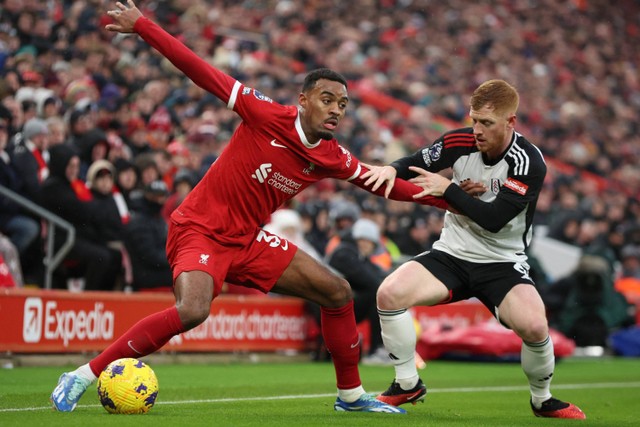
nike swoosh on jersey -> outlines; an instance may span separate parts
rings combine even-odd
[[[287,146],[280,144],[276,142],[276,139],[273,139],[270,143],[272,146],[280,148],[288,148]]]

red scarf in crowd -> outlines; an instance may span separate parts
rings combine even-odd
[[[114,185],[112,192],[112,196],[114,199],[122,222],[125,226],[130,220],[130,214],[125,199]],[[86,202],[93,200],[93,197],[91,192],[84,181],[80,179],[76,179],[70,184],[79,200]]]
[[[112,191],[112,195],[115,201],[119,213],[121,218],[122,224],[127,225],[130,219],[130,215],[127,204],[123,196],[119,191],[115,185]]]
[[[38,178],[39,182],[43,182],[47,178],[49,174],[49,170],[45,160],[40,149],[39,149],[32,144],[29,148],[32,154],[36,160],[38,165]]]
[[[70,183],[75,193],[79,200],[86,202],[91,201],[93,198],[91,192],[87,187],[84,181],[77,178]]]

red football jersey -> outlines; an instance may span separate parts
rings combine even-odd
[[[266,222],[271,214],[284,202],[317,181],[327,177],[350,180],[364,188],[362,180],[358,178],[364,171],[358,160],[335,140],[307,141],[301,126],[297,107],[278,104],[255,89],[246,87],[240,82],[211,66],[147,18],[142,17],[135,23],[135,30],[141,37],[165,56],[199,86],[215,95],[241,116],[242,120],[227,146],[202,179],[170,217],[173,221],[194,226],[221,242],[235,242],[242,236],[251,238],[256,228]],[[390,198],[412,201],[411,196],[421,191],[419,187],[397,179]],[[441,198],[425,197],[417,202],[446,208],[446,203]],[[375,194],[384,194],[382,187]]]
[[[334,140],[308,142],[301,130],[297,107],[279,105],[254,89],[236,83],[228,103],[243,119],[228,145],[203,178],[171,216],[173,220],[180,223],[190,222],[204,226],[210,233],[236,236],[254,232],[256,226],[266,222],[271,214],[284,202],[320,179],[327,177],[347,179],[356,177],[361,169],[358,161]]]

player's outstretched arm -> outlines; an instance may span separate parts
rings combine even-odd
[[[389,184],[383,185],[387,180],[381,180],[376,189],[366,182],[374,182],[369,179],[373,175],[367,174],[368,168],[363,166],[363,172],[356,178],[351,181],[353,184],[371,193],[388,198],[393,200],[415,202],[421,204],[438,207],[446,210],[449,204],[441,197],[437,197],[429,195],[416,197],[416,194],[421,193],[423,189],[412,183],[399,178],[395,178],[392,183],[391,189],[387,188]]]
[[[151,20],[142,15],[135,5],[132,0],[127,0],[128,7],[117,1],[116,9],[106,12],[115,22],[104,27],[108,30],[124,33],[136,33],[171,62],[197,85],[213,94],[227,104],[236,80],[209,64]]]
[[[447,188],[453,183],[450,180],[443,176],[438,174],[429,172],[421,168],[412,166],[408,168],[419,175],[409,180],[410,182],[415,184],[422,188],[422,191],[414,195],[414,198],[419,198],[428,195],[442,197]]]
[[[396,169],[390,166],[373,166],[366,164],[362,165],[369,169],[361,176],[367,181],[363,182],[365,186],[371,186],[371,190],[375,192],[379,188],[386,183],[386,187],[384,195],[385,198],[389,198],[389,195],[394,185],[396,176],[397,174]]]

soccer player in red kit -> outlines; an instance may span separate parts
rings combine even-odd
[[[108,30],[124,33],[136,33],[167,58],[196,84],[215,95],[243,119],[226,148],[204,177],[172,215],[167,244],[167,255],[173,271],[176,305],[141,320],[94,359],[72,372],[62,374],[50,400],[58,411],[72,411],[83,393],[109,363],[120,358],[145,356],[159,349],[173,337],[200,324],[208,317],[213,299],[220,293],[223,282],[304,298],[322,306],[322,334],[333,359],[337,380],[338,395],[334,407],[337,411],[404,413],[403,409],[379,401],[364,391],[358,372],[359,344],[350,285],[291,243],[262,229],[273,211],[310,185],[324,178],[345,179],[367,190],[361,175],[368,170],[334,139],[334,132],[348,105],[347,83],[341,75],[328,69],[319,69],[308,74],[304,81],[298,107],[280,105],[257,90],[248,87],[210,65],[142,14],[130,0],[127,6],[119,2],[108,14],[115,22],[106,26]],[[422,191],[419,186],[397,179],[389,197],[396,200],[417,201],[412,196]],[[441,198],[428,196],[417,202],[446,208],[446,204]],[[375,194],[384,195],[384,187]]]

